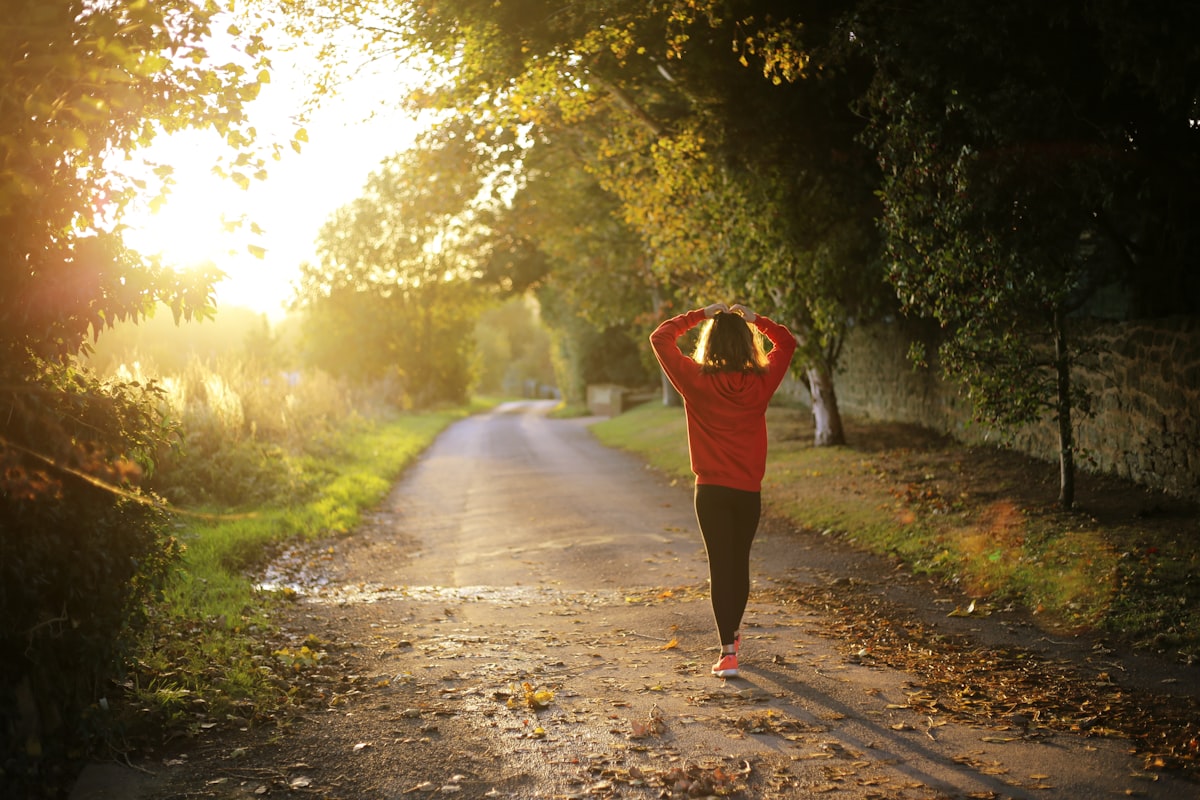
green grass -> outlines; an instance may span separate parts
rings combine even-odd
[[[638,453],[650,464],[666,473],[681,477],[691,477],[690,464],[686,443],[686,426],[682,409],[675,407],[666,407],[656,403],[649,403],[636,407],[629,412],[594,424],[591,428],[597,439],[606,445]]]
[[[866,551],[898,559],[911,570],[950,582],[985,607],[1011,603],[1025,607],[1051,631],[1093,630],[1191,661],[1200,656],[1200,557],[1185,543],[1199,530],[1194,512],[1183,512],[1175,528],[1171,520],[1138,519],[1139,492],[1129,487],[1100,486],[1094,493],[1097,505],[1112,504],[1117,493],[1128,507],[1113,506],[1103,519],[1085,511],[1063,512],[1053,506],[1054,492],[1039,476],[1054,469],[1013,454],[966,447],[905,427],[846,421],[851,446],[814,447],[810,415],[805,409],[774,407],[767,412],[771,446],[763,492],[765,509],[804,528],[837,535]],[[669,474],[690,480],[683,409],[650,404],[592,426],[599,441],[640,454],[647,462]]]
[[[317,459],[316,468],[328,477],[323,486],[305,503],[289,508],[266,508],[253,513],[222,515],[219,509],[206,509],[203,517],[182,517],[186,524],[179,534],[186,550],[160,604],[152,610],[153,624],[143,640],[129,685],[134,710],[169,727],[180,725],[191,728],[249,708],[260,714],[283,699],[272,687],[273,654],[266,652],[258,633],[270,626],[269,612],[275,597],[256,588],[251,570],[276,548],[291,542],[347,533],[359,523],[363,512],[379,505],[401,473],[448,424],[488,405],[480,402],[468,408],[407,415],[349,433]],[[184,713],[202,707],[205,714]]]
[[[550,417],[558,419],[568,419],[584,417],[591,414],[590,410],[585,406],[581,405],[571,405],[563,401],[557,404],[554,409],[550,412]]]

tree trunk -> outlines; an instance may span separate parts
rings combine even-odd
[[[812,400],[812,410],[815,426],[814,446],[831,446],[845,444],[845,437],[834,388],[832,372],[824,365],[806,368],[807,381]]]
[[[660,369],[660,376],[662,388],[662,404],[666,407],[678,407],[682,406],[682,399],[664,372]]]
[[[1074,449],[1073,440],[1070,361],[1066,333],[1066,323],[1062,312],[1056,310],[1053,320],[1055,347],[1055,364],[1057,384],[1056,413],[1060,444],[1060,491],[1058,502],[1063,509],[1072,509],[1074,500],[1075,486]]]

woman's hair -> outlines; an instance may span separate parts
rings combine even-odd
[[[764,372],[768,364],[761,332],[747,323],[741,315],[733,312],[718,312],[703,324],[693,358],[702,368],[703,372]]]

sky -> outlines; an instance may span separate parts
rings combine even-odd
[[[271,80],[250,108],[250,118],[264,140],[275,138],[284,144],[284,158],[268,163],[269,177],[243,190],[231,181],[213,175],[211,169],[224,145],[213,131],[188,131],[161,137],[137,156],[173,166],[176,185],[157,215],[143,209],[129,216],[126,242],[147,254],[160,253],[171,266],[186,267],[212,261],[229,276],[215,287],[218,309],[232,306],[248,307],[277,320],[283,316],[302,262],[315,260],[314,240],[322,225],[337,208],[357,198],[369,175],[383,159],[410,146],[419,128],[414,118],[397,111],[389,99],[404,90],[402,77],[391,71],[361,72],[348,82],[338,96],[323,103],[304,124],[309,139],[298,155],[288,145],[307,91],[302,71],[280,66],[281,59],[273,58],[277,66]],[[267,251],[261,260],[248,252],[249,232],[227,234],[221,219],[245,216],[264,230],[252,240]]]

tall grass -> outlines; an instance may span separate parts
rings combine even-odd
[[[283,371],[254,361],[226,355],[210,362],[193,356],[179,374],[157,375],[136,361],[118,366],[116,376],[124,380],[153,381],[161,388],[161,410],[169,424],[177,425],[181,435],[178,448],[155,454],[156,467],[146,486],[174,504],[187,507],[210,506],[225,509],[301,500],[326,478],[316,461],[347,431],[354,430],[387,413],[386,403],[362,390],[355,391],[320,371]]]

